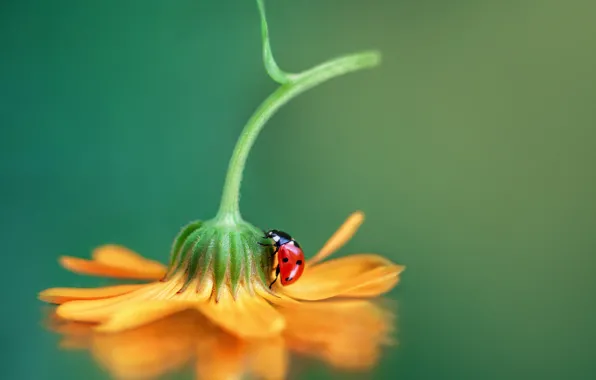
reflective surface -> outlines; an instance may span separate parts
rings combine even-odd
[[[268,339],[242,340],[222,331],[197,312],[190,311],[179,313],[136,329],[110,334],[95,332],[92,326],[84,323],[66,322],[50,312],[47,321],[48,329],[60,335],[59,347],[68,351],[83,350],[94,359],[96,364],[114,378],[123,379],[149,379],[172,376],[189,372],[197,379],[232,379],[236,378],[281,379],[290,376],[290,368],[301,370],[311,367],[307,361],[296,361],[296,357],[311,358],[326,363],[338,371],[366,372],[377,364],[383,347],[394,344],[393,333],[396,322],[390,307],[365,301],[337,301],[308,306],[287,313],[282,309],[288,327],[284,336]]]
[[[241,202],[244,217],[259,227],[288,230],[311,256],[352,210],[362,209],[368,219],[353,240],[339,253],[378,252],[407,267],[401,284],[388,296],[399,303],[398,345],[381,349],[380,360],[369,371],[348,376],[318,354],[308,360],[294,349],[288,370],[291,378],[385,378],[393,374],[401,379],[592,379],[596,376],[594,316],[596,225],[595,130],[596,68],[594,3],[589,1],[379,1],[328,0],[268,2],[272,42],[282,68],[299,70],[336,55],[375,47],[385,54],[382,68],[338,79],[297,98],[270,121],[249,157]],[[69,274],[57,265],[58,254],[87,257],[92,247],[111,242],[125,245],[145,255],[165,262],[172,239],[185,222],[214,215],[231,149],[240,130],[258,103],[274,89],[261,64],[257,8],[251,1],[164,1],[98,2],[3,1],[0,10],[0,196],[3,254],[0,379],[107,379],[114,364],[93,350],[67,351],[58,348],[64,337],[43,327],[44,306],[34,298],[39,290],[53,286],[95,286],[111,282]],[[176,369],[189,352],[168,362],[176,377],[191,378],[196,368]],[[155,357],[185,351],[185,344],[166,345]],[[233,363],[234,353],[216,358]]]

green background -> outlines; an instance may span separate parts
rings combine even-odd
[[[336,79],[295,99],[270,121],[250,155],[242,190],[241,210],[246,219],[259,226],[290,231],[312,255],[351,211],[362,209],[368,221],[340,255],[356,252],[378,252],[407,267],[401,284],[389,296],[399,302],[399,346],[386,352],[379,366],[362,378],[439,379],[596,379],[595,277],[596,221],[596,90],[595,5],[594,1],[282,0],[267,2],[273,48],[282,68],[298,72],[333,56],[378,47],[385,54],[382,67]],[[94,246],[111,242],[125,245],[149,257],[165,260],[173,237],[187,221],[214,216],[231,150],[243,125],[257,105],[276,87],[262,69],[257,8],[250,0],[119,1],[15,1],[0,2],[0,194],[3,306],[0,315],[0,379],[101,379],[107,376],[85,353],[68,353],[56,349],[57,337],[40,328],[42,306],[35,294],[46,287],[102,284],[101,280],[76,276],[61,269],[55,261],[60,253],[86,257]],[[343,378],[343,374],[318,363],[302,374],[306,378]]]

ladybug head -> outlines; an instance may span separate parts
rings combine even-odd
[[[279,231],[275,230],[264,231],[264,238],[273,238],[274,236],[278,236],[278,232]]]
[[[289,241],[293,238],[288,234],[282,231],[278,230],[270,230],[266,232],[265,233],[264,237],[267,238],[273,239],[275,242],[279,242],[281,240]]]

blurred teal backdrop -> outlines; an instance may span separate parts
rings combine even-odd
[[[385,55],[382,67],[339,78],[295,99],[270,121],[251,154],[243,185],[241,208],[246,219],[259,226],[290,230],[311,255],[352,210],[363,209],[368,219],[358,234],[340,253],[378,252],[407,267],[399,287],[389,295],[399,302],[399,347],[387,350],[379,366],[361,378],[440,379],[596,379],[595,341],[596,159],[596,30],[594,1],[293,0],[271,0],[267,3],[274,51],[282,68],[296,72],[340,54],[377,47]],[[40,327],[42,306],[35,293],[50,286],[102,285],[102,280],[77,276],[61,269],[55,261],[60,253],[86,257],[94,246],[111,242],[125,245],[149,257],[165,261],[172,238],[187,221],[214,216],[231,150],[242,127],[256,106],[276,87],[262,67],[257,9],[253,0],[117,1],[17,0],[0,3],[0,187],[3,307],[0,331],[0,379],[102,379],[108,376],[85,352],[69,353],[57,350],[57,337]],[[299,378],[345,377],[325,365],[312,365]],[[294,183],[275,186],[275,175],[289,169]]]

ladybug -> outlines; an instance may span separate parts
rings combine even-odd
[[[271,246],[276,248],[273,254],[277,254],[278,262],[276,269],[276,275],[275,280],[268,286],[271,288],[281,274],[280,282],[284,287],[297,281],[302,274],[304,269],[304,254],[299,244],[288,234],[282,231],[276,230],[271,230],[264,233],[264,238],[273,240],[273,244],[264,244],[259,242],[260,245],[265,246]]]

